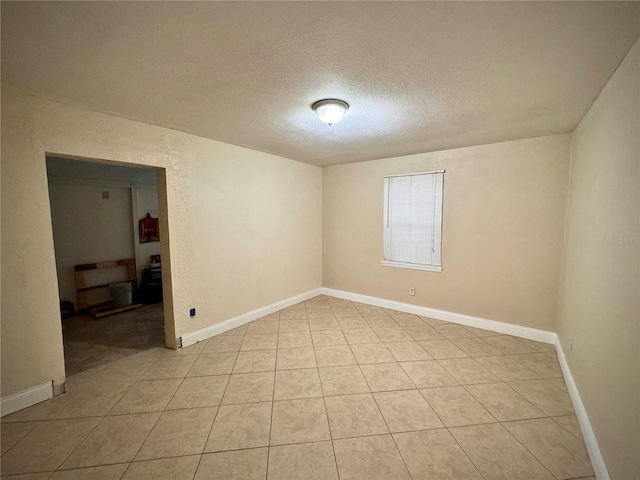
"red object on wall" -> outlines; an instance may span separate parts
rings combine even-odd
[[[146,217],[139,220],[139,231],[140,243],[159,242],[159,219],[151,217],[150,213],[147,213]]]

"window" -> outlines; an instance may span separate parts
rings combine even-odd
[[[381,265],[396,267],[442,272],[441,253],[443,184],[444,171],[384,176],[384,223],[383,227],[384,259]]]

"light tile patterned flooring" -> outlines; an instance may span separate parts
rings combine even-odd
[[[569,479],[594,477],[553,346],[324,296],[319,296],[183,350],[153,349],[67,378],[69,391],[63,395],[2,419],[2,478],[39,479],[287,479]]]

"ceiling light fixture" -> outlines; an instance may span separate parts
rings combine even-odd
[[[315,102],[311,107],[322,121],[330,126],[340,121],[343,117],[345,113],[349,108],[349,105],[344,101],[337,99],[325,99]]]

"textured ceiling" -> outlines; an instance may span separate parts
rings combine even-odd
[[[639,2],[41,2],[2,2],[2,82],[15,90],[251,148],[318,165],[353,162],[449,148],[572,131],[631,46],[640,31]],[[352,105],[342,122],[331,127],[321,123],[309,107],[316,99],[338,96]]]

